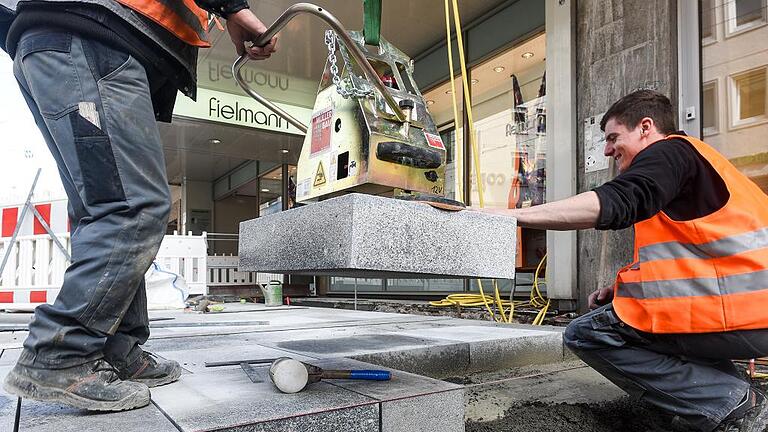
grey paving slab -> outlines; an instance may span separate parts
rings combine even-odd
[[[21,353],[22,348],[15,348],[9,349],[0,350],[0,366],[13,366],[16,362]]]
[[[231,344],[209,348],[193,348],[174,351],[154,350],[152,352],[159,355],[164,358],[178,361],[186,370],[195,373],[212,369],[204,365],[207,362],[241,361],[259,359],[271,359],[281,357],[290,357],[301,361],[310,360],[314,358],[304,356],[251,343],[243,343],[240,341],[233,340]],[[237,368],[240,366],[230,366]]]
[[[338,337],[321,337],[309,339],[291,340],[285,340],[273,343],[275,347],[315,357],[342,357],[382,351],[400,351],[415,348],[438,345],[444,345],[451,342],[414,336],[391,333],[383,333],[376,332],[369,334],[361,334]]]
[[[363,277],[482,277],[510,279],[514,278],[517,226],[514,218],[469,211],[457,212],[445,212],[423,204],[363,194],[350,194],[244,222],[240,224],[240,269],[278,273],[315,274]]]
[[[113,431],[130,432],[134,431],[171,432],[178,432],[171,422],[152,404],[146,407],[136,410],[112,413],[95,413],[73,408],[63,405],[32,401],[25,399],[22,403],[21,419],[19,431],[28,432],[73,432],[96,431]],[[0,431],[12,431],[13,427],[17,398],[4,392],[0,386]],[[11,367],[1,367],[0,372],[0,381],[4,379]]]
[[[381,432],[437,431],[446,432],[458,432],[464,430],[464,391],[463,386],[405,372],[392,370],[392,380],[385,381],[328,380],[328,382],[381,401]],[[381,368],[359,361],[347,359],[313,361],[310,363],[326,369],[362,369]]]
[[[444,345],[438,345],[393,351],[383,351],[364,354],[358,354],[350,357],[358,360],[420,375],[436,378],[442,378],[465,374],[470,364],[470,348],[468,343],[448,343]]]
[[[425,328],[400,331],[405,335],[415,335],[464,342],[469,345],[470,360],[467,372],[491,371],[511,367],[521,366],[531,364],[541,364],[561,362],[564,356],[562,341],[562,333],[558,332],[531,328],[512,328],[496,325],[453,325],[449,322],[442,325]]]
[[[153,389],[153,402],[184,431],[217,431],[262,430],[267,431],[302,430],[312,424],[321,425],[321,420],[339,429],[325,429],[343,431],[378,431],[379,407],[376,400],[328,383],[317,383],[296,394],[282,394],[270,382],[252,383],[244,372],[237,368],[218,369],[186,375],[177,383]],[[287,420],[286,424],[277,420]],[[311,417],[320,415],[321,419]],[[295,430],[288,426],[295,425]]]
[[[464,394],[462,390],[454,390],[449,392],[435,393],[381,403],[381,432],[464,432]]]
[[[240,334],[253,333],[266,333],[304,329],[308,330],[324,328],[346,328],[360,326],[370,326],[409,322],[418,322],[439,321],[447,319],[442,317],[432,317],[381,313],[378,317],[359,318],[340,315],[334,320],[327,316],[315,317],[301,315],[269,317],[270,325],[258,325],[249,327],[243,326],[233,327],[214,326],[206,327],[170,328],[153,328],[151,337],[155,339],[168,338],[181,338],[190,336]]]
[[[14,331],[10,332],[0,332],[0,349],[6,349],[21,348],[24,340],[25,340],[28,333],[27,331]]]
[[[330,380],[324,381],[380,401],[388,401],[446,392],[463,391],[463,386],[427,377],[351,359],[334,359],[311,360],[307,363],[326,369],[382,369],[391,371],[391,380],[387,381],[339,380]]]
[[[217,429],[217,431],[250,432],[318,432],[338,431],[343,432],[379,432],[379,405],[366,405],[334,411],[318,413],[266,422],[253,425],[248,425],[226,429]]]
[[[507,368],[535,364],[543,364],[563,362],[563,348],[561,335],[557,333],[550,333],[541,335],[472,342],[469,343],[470,355],[470,364],[468,372],[492,371]]]

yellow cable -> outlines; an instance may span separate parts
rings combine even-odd
[[[458,138],[458,131],[459,119],[456,96],[455,80],[453,70],[453,58],[450,31],[450,9],[449,0],[445,0],[446,39],[447,41],[449,70],[451,89],[451,96],[454,118],[454,135]],[[463,146],[458,145],[458,139],[455,139],[454,142],[456,153],[455,158],[456,172],[461,174],[463,165]],[[457,200],[464,202],[463,189],[463,181],[454,182],[458,185],[458,192],[456,196]],[[462,177],[458,175],[454,177],[459,179]]]
[[[472,149],[476,175],[476,180],[478,192],[480,209],[484,207],[484,201],[483,186],[481,181],[479,155],[476,140],[476,133],[473,118],[469,84],[467,78],[467,72],[463,44],[463,39],[460,20],[460,15],[457,0],[452,0],[454,15],[455,28],[460,59],[460,64],[462,72],[463,92],[465,103],[465,107],[467,114],[469,130],[469,138]],[[450,46],[450,40],[447,40],[448,46]]]
[[[484,201],[483,186],[481,181],[479,157],[476,140],[476,133],[475,133],[469,84],[467,78],[467,73],[466,64],[463,46],[463,39],[460,19],[460,15],[457,0],[452,0],[454,16],[454,24],[457,37],[457,44],[459,52],[460,64],[462,73],[463,93],[467,115],[469,130],[469,139],[472,149],[479,200],[479,207],[484,208]],[[449,20],[450,12],[448,7],[446,7],[446,12],[447,32],[448,36],[447,45],[449,52],[449,66],[451,77],[453,73],[452,66],[452,46],[450,38],[450,18]],[[487,303],[485,305],[493,320],[498,321],[493,311]],[[480,293],[484,300],[485,296],[481,280],[477,280]],[[455,94],[455,87],[452,79],[452,93]],[[456,123],[458,115],[457,109],[454,113]]]
[[[485,203],[480,164],[479,153],[476,138],[466,63],[464,52],[460,15],[457,0],[452,0],[454,20],[462,76],[463,92],[469,130],[469,139],[472,151],[479,202],[479,207],[483,208]],[[494,297],[485,295],[481,280],[477,279],[480,295],[469,294],[450,295],[445,299],[438,302],[429,302],[435,306],[475,306],[484,305],[493,320],[508,323],[512,322],[515,302],[502,300],[497,283],[494,279]],[[455,128],[459,124],[455,82],[453,72],[453,58],[450,31],[450,9],[449,0],[445,0],[446,36]],[[538,276],[541,268],[546,259],[546,254],[540,262],[534,276],[534,287],[531,292],[530,305],[541,309],[534,320],[534,325],[540,325],[543,321],[551,302],[543,296],[538,287]],[[494,301],[501,318],[497,318],[490,306]],[[457,167],[460,167],[461,158],[457,150]],[[459,181],[459,196],[463,197],[461,191],[462,185]],[[509,316],[504,309],[505,305],[509,306]]]

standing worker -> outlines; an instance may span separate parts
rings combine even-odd
[[[520,226],[553,230],[567,230],[592,228],[620,230],[635,225],[634,262],[620,270],[613,288],[600,288],[589,296],[589,307],[595,310],[574,320],[565,331],[564,343],[584,361],[629,394],[675,415],[673,423],[683,430],[760,432],[768,425],[768,403],[765,395],[742,378],[730,359],[748,359],[768,355],[768,196],[724,157],[702,141],[675,131],[673,108],[668,98],[651,90],[639,90],[624,97],[612,105],[600,122],[606,138],[605,155],[614,159],[621,173],[614,179],[590,191],[569,198],[529,208],[485,211],[517,217]]]
[[[170,122],[177,90],[194,99],[198,47],[207,47],[208,11],[226,18],[228,31],[237,52],[258,59],[268,58],[275,49],[276,38],[263,48],[246,46],[267,30],[244,0],[18,0],[0,0],[0,45],[14,60],[14,76],[57,164],[69,201],[72,262],[65,274],[62,288],[54,304],[37,307],[22,353],[3,384],[6,391],[25,398],[62,403],[89,410],[108,411],[132,409],[149,404],[149,388],[178,380],[181,369],[177,362],[159,359],[141,349],[149,334],[144,275],[156,255],[167,227],[170,199],[161,140],[155,120]]]

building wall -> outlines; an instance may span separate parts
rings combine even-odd
[[[653,88],[672,97],[673,106],[677,105],[677,69],[676,0],[582,0],[577,2],[576,19],[577,120],[578,150],[577,182],[579,192],[588,191],[610,179],[606,170],[586,174],[584,170],[584,119],[604,113],[617,98],[640,88]],[[586,309],[586,297],[598,287],[611,285],[618,269],[632,260],[632,228],[616,232],[588,230],[578,232],[578,297],[580,310]],[[603,262],[601,265],[601,251],[605,249]]]

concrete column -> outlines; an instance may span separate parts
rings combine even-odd
[[[547,0],[545,9],[546,17],[546,54],[547,100],[546,104],[547,118],[547,202],[563,199],[573,195],[577,192],[576,169],[577,152],[576,139],[576,103],[575,0]],[[547,296],[556,301],[556,308],[563,310],[573,310],[578,293],[576,282],[577,254],[576,231],[547,231]]]
[[[604,113],[610,105],[622,96],[640,88],[653,88],[671,97],[673,106],[677,106],[678,65],[677,60],[677,2],[673,0],[579,0],[576,5],[576,43],[578,167],[578,192],[588,191],[610,179],[606,170],[590,173],[584,173],[584,119]],[[612,283],[619,268],[632,260],[633,232],[632,228],[606,234],[593,230],[579,231],[578,236],[578,297],[580,310],[586,309],[586,298],[599,284],[608,285]],[[607,247],[605,265],[600,269],[600,250]]]

